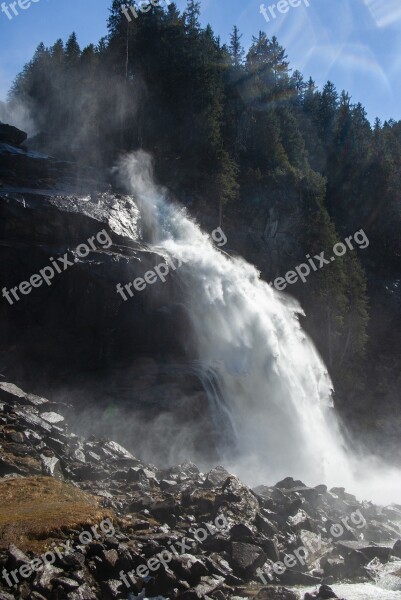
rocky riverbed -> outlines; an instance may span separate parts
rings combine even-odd
[[[117,442],[93,437],[86,439],[73,434],[65,418],[67,407],[24,391],[10,383],[0,383],[0,536],[1,600],[13,598],[76,600],[153,598],[212,599],[245,598],[296,600],[308,590],[309,598],[333,598],[324,586],[319,597],[313,591],[323,584],[339,590],[368,589],[368,583],[382,579],[390,591],[401,588],[401,506],[378,507],[368,502],[360,502],[342,488],[328,489],[323,485],[311,488],[289,477],[273,486],[262,485],[252,490],[220,465],[204,474],[190,461],[164,470],[145,464]],[[53,560],[32,571],[32,560],[57,547]],[[19,583],[9,587],[6,576],[14,571]],[[358,583],[358,588],[342,588],[343,583]],[[67,541],[71,549],[68,554],[60,550]],[[107,520],[111,527],[98,526]]]

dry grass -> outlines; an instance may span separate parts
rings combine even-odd
[[[72,529],[80,529],[101,522],[103,518],[113,517],[111,512],[100,507],[97,498],[81,491],[73,485],[56,480],[50,477],[33,476],[29,477],[7,479],[0,482],[0,548],[7,547],[9,543],[14,543],[24,551],[29,550],[40,551],[47,548],[52,541],[60,540],[60,532]]]
[[[41,462],[38,458],[27,455],[28,456],[16,456],[15,454],[7,452],[2,448],[0,450],[0,459],[3,460],[6,465],[12,465],[15,467],[13,471],[23,474],[34,473],[38,473],[38,474],[42,472],[42,466]]]

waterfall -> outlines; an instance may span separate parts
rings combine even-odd
[[[256,269],[239,258],[230,258],[214,246],[212,241],[181,213],[173,218],[182,221],[182,232],[174,237],[166,237],[158,247],[184,263],[177,273],[183,290],[183,299],[191,319],[196,341],[199,360],[205,374],[213,372],[219,385],[205,389],[216,397],[209,404],[212,411],[212,422],[220,425],[223,440],[230,432],[235,452],[233,457],[231,445],[221,451],[223,463],[251,483],[260,482],[260,473],[264,472],[270,482],[292,473],[314,485],[324,481],[336,484],[339,471],[345,476],[349,468],[344,449],[344,444],[332,406],[332,386],[327,370],[311,341],[301,329],[298,318],[302,310],[295,301],[278,293],[260,278]]]
[[[309,485],[325,484],[350,487],[353,492],[356,486],[346,446],[333,408],[331,380],[324,364],[312,342],[301,328],[298,317],[303,311],[294,299],[278,292],[261,279],[258,270],[241,258],[232,258],[214,244],[212,239],[182,210],[166,200],[166,192],[153,183],[151,158],[141,152],[124,158],[119,168],[120,175],[129,185],[142,214],[143,236],[158,253],[183,262],[173,275],[179,277],[182,290],[182,302],[186,306],[196,338],[199,371],[209,399],[212,427],[219,428],[221,463],[249,484],[273,483],[289,475],[302,479]]]

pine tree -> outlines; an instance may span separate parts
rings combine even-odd
[[[50,49],[51,59],[52,57],[52,63],[59,66],[60,68],[63,63],[64,63],[65,57],[65,53],[64,44],[62,39],[58,39],[55,43]]]
[[[278,42],[276,36],[273,36],[271,42],[269,42],[267,47],[268,55],[268,66],[272,69],[274,76],[275,85],[277,86],[280,84],[287,83],[288,79],[289,69],[289,62],[286,60],[287,56],[284,49]]]
[[[79,60],[81,55],[81,51],[79,46],[75,32],[73,32],[70,36],[66,44],[65,51],[66,62],[71,66],[76,65]]]
[[[199,33],[200,29],[200,2],[197,0],[187,0],[187,6],[184,15],[185,25],[187,33],[191,35],[195,35]]]
[[[295,92],[296,96],[299,101],[302,101],[304,97],[305,91],[308,87],[308,84],[304,82],[304,79],[302,74],[299,70],[295,70],[290,79],[290,86]]]
[[[252,36],[252,43],[249,49],[247,56],[247,66],[250,72],[254,71],[267,64],[268,50],[268,39],[264,31],[259,31],[258,37]]]
[[[320,132],[324,141],[329,144],[332,138],[333,129],[337,112],[338,102],[338,95],[335,87],[332,82],[328,81],[324,87],[320,99],[320,103],[318,116]]]
[[[231,60],[231,64],[235,67],[240,67],[243,63],[244,58],[245,54],[244,48],[242,47],[241,42],[242,34],[239,34],[239,30],[237,26],[234,26],[233,31],[230,36],[230,42],[229,49]]]

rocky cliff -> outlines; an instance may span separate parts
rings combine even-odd
[[[124,299],[116,290],[116,284],[131,282],[166,259],[149,248],[141,240],[137,206],[129,196],[113,193],[104,181],[95,180],[91,171],[77,173],[77,167],[25,149],[22,143],[25,137],[18,129],[2,125],[0,131],[0,240],[0,265],[3,293],[0,304],[0,367],[8,377],[42,394],[51,391],[61,397],[67,396],[77,408],[97,403],[99,421],[111,406],[134,408],[144,421],[165,415],[176,422],[193,420],[199,431],[199,439],[193,439],[193,446],[205,455],[214,453],[213,431],[205,437],[208,399],[193,363],[195,357],[191,342],[191,329],[188,317],[180,302],[180,295],[173,269],[164,284]],[[21,283],[49,268],[55,273],[48,281],[36,287],[30,286],[29,297],[17,290]],[[122,438],[132,437],[132,431],[122,428]],[[157,440],[149,452],[156,454],[159,450]],[[104,428],[111,426],[106,418]]]

